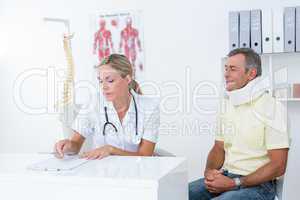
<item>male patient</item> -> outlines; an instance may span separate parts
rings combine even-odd
[[[289,138],[287,128],[287,120],[285,107],[268,93],[264,86],[267,86],[266,81],[261,78],[262,69],[260,56],[251,49],[247,48],[240,48],[231,51],[228,56],[224,71],[224,75],[226,86],[226,91],[228,98],[224,98],[222,105],[222,109],[218,116],[218,127],[214,145],[208,155],[204,177],[189,184],[189,200],[205,200],[209,199],[220,200],[254,200],[258,199],[271,200],[275,199],[276,181],[276,177],[282,176],[285,172],[288,154],[289,144]]]

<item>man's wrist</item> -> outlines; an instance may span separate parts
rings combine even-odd
[[[229,180],[231,181],[227,182],[226,187],[226,191],[234,190],[236,188],[235,183],[233,179],[229,178]]]
[[[204,177],[206,178],[208,172],[212,170],[213,169],[207,168],[204,170]]]
[[[236,177],[232,179],[234,181],[234,185],[235,187],[233,188],[238,189],[240,189],[242,185],[242,177]]]
[[[241,186],[246,187],[245,181],[246,177],[244,176],[242,177],[240,177]]]
[[[239,177],[235,177],[237,178],[233,178],[233,180],[235,184],[236,188],[237,187],[241,186],[241,181]]]

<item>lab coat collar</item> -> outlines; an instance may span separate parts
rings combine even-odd
[[[245,86],[243,88],[231,91],[227,91],[226,94],[228,95],[229,99],[230,102],[235,106],[241,105],[247,103],[249,103],[261,96],[263,94],[267,92],[270,86],[268,78],[264,78],[258,77],[251,81]]]
[[[131,95],[130,104],[128,109],[123,119],[123,120],[122,124],[126,124],[132,117],[135,118],[135,108],[133,99],[133,95],[135,99],[137,102],[137,93],[136,93],[132,90],[130,90]],[[108,113],[113,113],[116,117],[118,120],[117,113],[117,112],[114,107],[112,102],[105,99],[103,103],[105,108],[106,105]]]
[[[114,110],[114,106],[113,106],[113,103],[111,101],[108,101],[106,99],[104,100],[104,107],[107,107],[108,108],[108,110]],[[105,98],[105,97],[104,97]]]
[[[131,120],[133,120],[135,125],[135,107],[133,97],[134,97],[137,102],[137,96],[135,95],[137,95],[133,90],[129,91],[131,92],[131,96],[130,103],[128,110],[125,115],[123,119],[123,120],[122,124],[124,125],[128,123]]]

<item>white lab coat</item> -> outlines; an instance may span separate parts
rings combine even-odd
[[[136,152],[142,139],[155,143],[157,142],[160,122],[159,98],[143,95],[139,95],[133,91],[131,92],[135,99],[137,107],[138,117],[138,127],[137,131],[138,135],[136,135],[136,119],[134,102],[131,96],[131,99],[129,108],[121,124],[112,102],[105,101],[105,97],[101,96],[97,103],[95,103],[92,109],[82,109],[72,124],[72,129],[76,131],[86,138],[89,137],[93,137],[93,149],[108,144],[126,151]],[[118,132],[115,132],[112,126],[107,126],[105,130],[105,136],[103,136],[103,129],[106,121],[104,107],[107,107],[108,120],[116,126]]]

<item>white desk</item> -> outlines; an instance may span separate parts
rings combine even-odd
[[[91,161],[71,171],[59,172],[37,172],[25,169],[28,165],[48,157],[44,155],[22,154],[0,154],[0,179],[1,197],[6,197],[3,199],[16,200],[63,200],[83,200],[87,199],[92,200],[96,199],[100,200],[120,200],[124,199],[137,200],[188,200],[188,180],[186,159],[177,157],[130,157],[112,156],[99,160]]]

